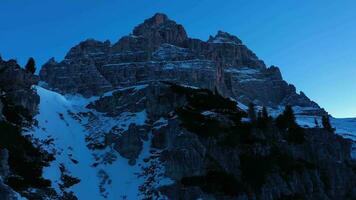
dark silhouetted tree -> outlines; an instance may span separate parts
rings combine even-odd
[[[315,117],[314,119],[315,127],[318,128],[319,128],[319,123],[317,119]]]
[[[263,105],[261,116],[261,118],[266,120],[270,119],[270,117],[268,113],[267,108],[264,106]]]
[[[330,132],[334,132],[335,130],[331,125],[330,120],[328,115],[324,115],[323,117],[322,115],[322,124],[324,129],[330,131]]]
[[[286,135],[285,136],[286,140],[290,143],[299,144],[303,143],[305,140],[305,134],[303,130],[296,122],[296,118],[294,114],[293,110],[291,106],[287,105],[285,108],[284,112],[276,118],[276,123],[277,127],[281,130],[286,131]]]
[[[248,107],[248,115],[250,119],[252,122],[255,121],[256,121],[256,116],[255,105],[252,103],[250,103]]]
[[[264,106],[261,111],[259,111],[257,120],[257,124],[259,128],[265,128],[269,125],[268,124],[272,119],[269,115],[266,107]]]
[[[35,61],[32,57],[30,57],[25,67],[25,70],[33,74],[34,74],[36,70]]]
[[[285,109],[284,112],[276,118],[276,124],[279,128],[283,129],[290,128],[296,125],[296,120],[292,106],[288,105],[284,107],[286,108]]]

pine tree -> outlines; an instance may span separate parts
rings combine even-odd
[[[292,106],[288,105],[285,107],[285,109],[283,113],[284,117],[285,116],[287,120],[288,121],[292,123],[295,123],[296,120],[293,109],[292,110]]]
[[[248,109],[248,115],[250,119],[252,122],[256,120],[256,116],[255,105],[252,103],[250,103]]]
[[[315,117],[314,119],[315,127],[318,128],[319,128],[319,123],[317,119]]]
[[[30,57],[25,67],[25,70],[33,74],[35,73],[36,69],[35,64],[35,60],[31,57]]]
[[[281,115],[277,117],[276,122],[277,127],[281,130],[285,131],[285,136],[286,140],[290,143],[299,144],[303,143],[305,140],[305,134],[303,130],[296,122],[296,118],[294,114],[293,110],[291,106],[287,105],[284,111]]]
[[[297,126],[296,121],[296,120],[292,106],[288,105],[284,107],[286,108],[285,109],[284,112],[276,118],[276,122],[277,126],[283,129],[285,128],[289,128],[295,126]]]
[[[269,115],[267,109],[264,105],[262,109],[262,114],[261,115],[262,119],[267,120],[271,117]]]
[[[328,115],[324,115],[323,117],[322,115],[322,124],[324,129],[331,132],[334,132],[335,130],[331,125],[330,120]]]
[[[267,109],[268,108],[264,107],[258,112],[257,122],[257,126],[262,129],[267,127],[269,122],[270,122],[271,119],[269,115],[268,114]]]

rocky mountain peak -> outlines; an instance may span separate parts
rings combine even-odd
[[[238,45],[242,44],[242,42],[239,38],[235,36],[230,34],[230,33],[219,30],[215,36],[210,36],[209,40],[207,41],[210,43],[230,43]]]
[[[92,39],[88,39],[82,42],[81,42],[70,50],[65,57],[67,59],[69,59],[79,57],[84,55],[93,54],[104,53],[108,51],[111,45],[109,40],[103,42]]]
[[[187,34],[183,26],[168,18],[166,14],[158,13],[152,17],[146,20],[141,24],[134,28],[133,33],[134,36],[141,36],[148,39],[148,43],[154,47],[158,47],[161,43],[169,43],[174,45],[178,45],[188,38]]]
[[[163,13],[156,13],[154,16],[146,20],[145,19],[145,23],[151,23],[149,24],[159,25],[164,23],[169,20],[167,15]]]
[[[58,63],[55,59],[54,57],[50,58],[46,63],[47,64],[58,64]]]

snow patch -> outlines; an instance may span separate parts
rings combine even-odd
[[[52,181],[52,187],[60,194],[61,190],[60,184],[62,184],[60,166],[63,165],[70,175],[80,179],[79,183],[65,190],[74,192],[78,199],[118,199],[122,198],[131,199],[141,199],[144,197],[140,188],[145,182],[147,177],[142,175],[142,168],[148,165],[143,159],[151,156],[150,140],[144,142],[143,149],[135,165],[130,167],[128,160],[122,157],[111,147],[107,147],[101,150],[97,149],[93,150],[88,148],[87,136],[92,136],[93,133],[104,134],[110,131],[114,126],[118,126],[126,131],[130,124],[144,125],[147,118],[146,109],[136,113],[125,112],[116,118],[107,117],[102,114],[86,108],[89,103],[100,97],[94,97],[86,99],[79,95],[71,96],[64,96],[37,86],[36,85],[37,92],[41,99],[39,107],[39,113],[35,118],[38,122],[38,126],[35,127],[26,134],[32,134],[34,139],[45,141],[53,138],[53,142],[45,147],[47,150],[54,153],[56,159],[50,165],[44,169],[43,176]],[[162,176],[157,181],[155,185],[171,183],[170,181]],[[132,87],[136,90],[144,89],[146,85]],[[163,174],[165,168],[161,167],[156,169]],[[102,159],[110,160],[107,162],[98,162]]]

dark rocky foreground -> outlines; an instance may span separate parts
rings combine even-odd
[[[30,141],[21,135],[21,129],[26,126],[30,126],[31,122],[32,116],[37,113],[37,106],[39,102],[39,96],[31,88],[33,84],[37,84],[39,78],[27,72],[20,67],[15,60],[3,61],[0,57],[0,134],[0,199],[16,199],[15,190],[22,187],[21,183],[13,180],[19,178],[23,178],[24,185],[29,184],[24,182],[26,182],[31,180],[35,186],[35,181],[39,181],[37,171],[28,172],[36,174],[37,175],[31,176],[23,170],[30,165],[37,166],[42,159],[34,156],[39,156],[40,152],[32,146]],[[27,170],[35,170],[35,168],[28,168]],[[39,176],[41,176],[42,171],[39,171]]]
[[[71,199],[70,194],[59,196],[55,192],[51,187],[51,181],[43,178],[42,173],[43,168],[49,165],[54,159],[53,155],[44,150],[34,141],[30,137],[23,134],[25,129],[26,130],[37,123],[33,118],[38,112],[38,106],[40,99],[33,86],[39,82],[39,77],[25,70],[19,66],[15,60],[4,61],[0,57],[0,200],[15,200],[20,198],[20,194],[28,199]]]
[[[351,157],[351,142],[335,134],[319,128],[304,129],[299,127],[284,127],[274,120],[270,118],[251,123],[241,121],[241,117],[246,117],[246,113],[236,107],[236,103],[208,90],[178,86],[170,83],[153,82],[141,90],[130,89],[116,92],[111,96],[104,97],[89,105],[93,109],[114,116],[124,111],[136,112],[145,108],[148,115],[147,125],[141,126],[130,126],[128,131],[120,136],[113,137],[112,133],[106,135],[105,142],[99,145],[114,145],[116,150],[123,156],[134,162],[142,148],[142,143],[145,134],[152,132],[152,147],[159,149],[159,159],[166,170],[165,175],[175,180],[175,184],[161,187],[157,190],[147,187],[147,197],[151,198],[159,191],[172,199],[314,199],[354,199],[356,194],[355,188],[356,184],[355,164]],[[118,109],[119,104],[125,106]]]

